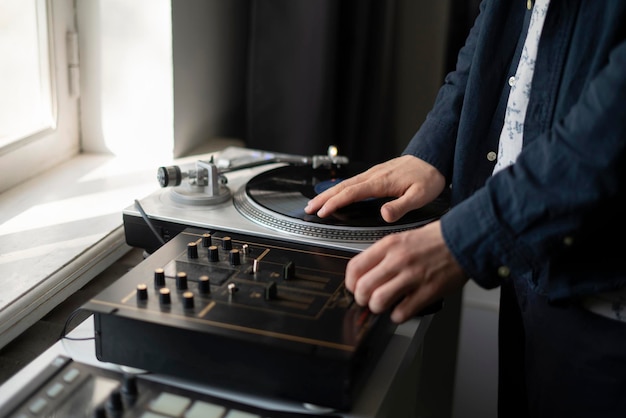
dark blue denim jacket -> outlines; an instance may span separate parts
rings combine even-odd
[[[445,175],[452,192],[452,209],[441,218],[444,239],[470,278],[485,288],[497,287],[503,279],[527,280],[534,289],[556,301],[626,285],[626,246],[620,239],[626,236],[626,13],[626,0],[552,0],[543,28],[524,128],[524,146],[515,164],[491,177],[508,91],[508,78],[514,73],[529,14],[525,0],[484,0],[475,24],[458,56],[457,68],[447,76],[431,112],[404,152],[421,158],[435,166]]]

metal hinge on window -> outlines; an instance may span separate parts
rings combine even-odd
[[[80,71],[79,51],[78,36],[77,32],[69,31],[66,35],[68,68],[69,84],[69,93],[71,98],[78,98],[80,95]]]

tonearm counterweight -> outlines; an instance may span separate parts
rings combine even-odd
[[[315,155],[311,157],[290,155],[276,155],[271,158],[235,165],[223,167],[218,167],[212,156],[209,160],[198,160],[194,169],[183,171],[178,165],[158,167],[157,179],[161,187],[175,187],[177,191],[171,195],[173,199],[182,203],[201,205],[222,203],[231,197],[231,190],[226,186],[227,182],[225,174],[236,171],[276,163],[284,163],[290,165],[310,165],[313,169],[324,168],[331,170],[349,163],[348,157],[338,155],[337,147],[330,146],[326,155]]]

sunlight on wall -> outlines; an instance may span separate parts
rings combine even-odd
[[[171,0],[98,0],[87,2],[77,2],[78,12],[85,24],[79,28],[81,48],[81,71],[83,146],[84,152],[110,152],[121,157],[131,157],[138,161],[143,158],[153,160],[171,157],[173,148],[173,80],[172,57]]]

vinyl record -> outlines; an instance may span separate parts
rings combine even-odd
[[[343,180],[364,171],[365,166],[352,163],[346,166],[333,170],[326,168],[313,169],[309,166],[284,166],[261,173],[250,180],[242,191],[235,196],[235,205],[242,214],[252,220],[270,227],[296,233],[328,239],[355,240],[375,240],[388,233],[407,229],[422,225],[441,216],[448,209],[448,200],[442,196],[423,208],[412,211],[395,223],[386,223],[380,215],[380,206],[391,198],[369,199],[354,203],[340,209],[326,218],[305,214],[304,208],[310,199]]]

